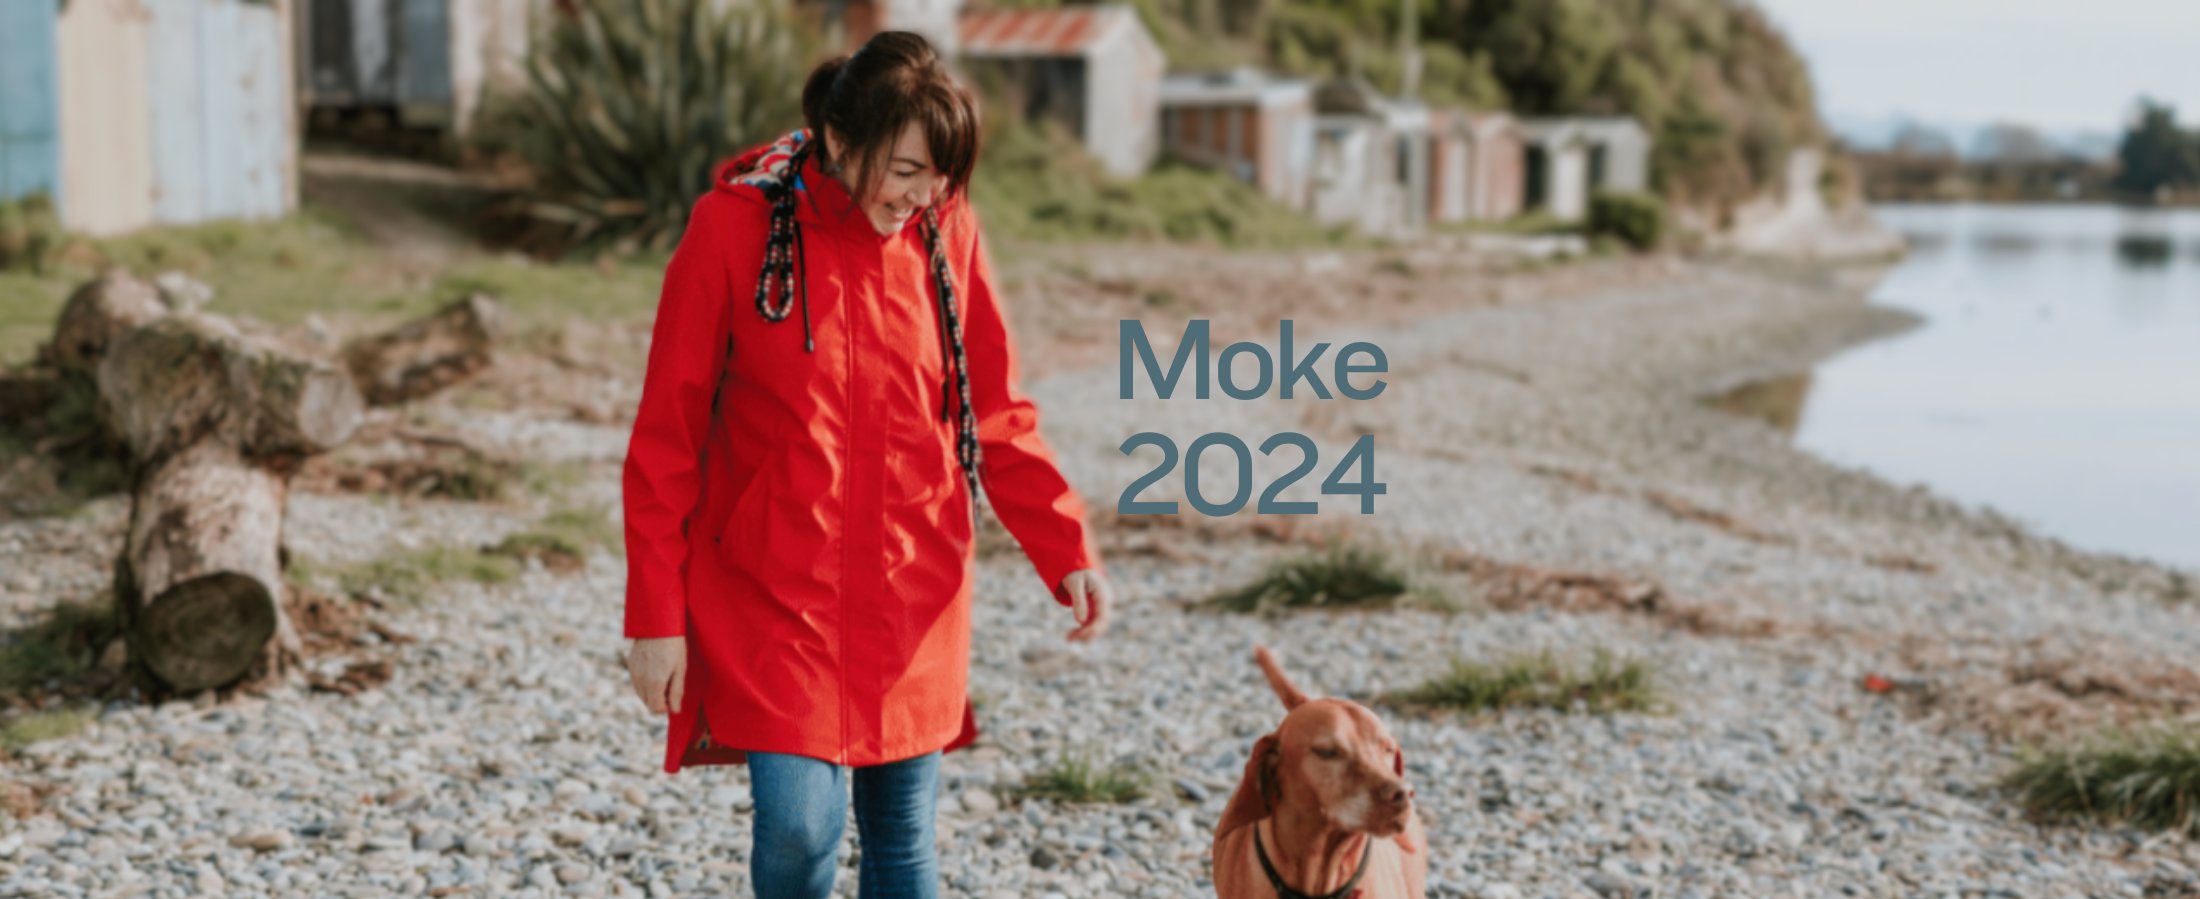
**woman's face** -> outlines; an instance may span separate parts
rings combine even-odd
[[[922,127],[912,121],[904,127],[886,161],[886,168],[871,196],[862,199],[859,206],[875,230],[884,237],[894,235],[946,188],[946,177],[934,168]],[[860,161],[851,161],[844,170],[841,178],[845,184],[860,184],[864,179]],[[837,159],[844,144],[834,133],[828,132],[828,150]]]

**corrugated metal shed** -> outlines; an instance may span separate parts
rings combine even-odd
[[[60,189],[58,91],[56,73],[56,8],[53,2],[0,1],[0,201],[38,193],[57,194]]]

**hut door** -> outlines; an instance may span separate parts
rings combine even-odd
[[[240,0],[148,0],[152,15],[149,66],[156,221],[168,223],[190,223],[222,218],[265,218],[279,216],[287,209],[289,167],[292,156],[282,48],[286,34],[274,5]]]
[[[58,112],[56,69],[56,3],[9,0],[0,3],[0,202],[36,193],[56,194],[59,183]]]

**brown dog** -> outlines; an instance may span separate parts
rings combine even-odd
[[[1223,899],[1298,899],[1311,896],[1362,899],[1424,899],[1428,872],[1425,831],[1413,805],[1414,791],[1405,783],[1403,753],[1376,715],[1354,702],[1331,698],[1310,700],[1293,685],[1264,647],[1254,657],[1288,712],[1279,728],[1256,741],[1242,777],[1217,826],[1212,852],[1217,895]]]

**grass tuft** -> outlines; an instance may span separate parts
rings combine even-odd
[[[439,545],[333,569],[324,569],[301,560],[293,563],[289,577],[310,584],[323,580],[332,582],[348,595],[378,594],[407,602],[420,602],[438,583],[464,581],[485,584],[503,584],[515,580],[520,572],[519,562],[512,557],[473,547]]]
[[[40,741],[69,737],[81,732],[94,716],[91,707],[73,707],[53,710],[31,712],[0,725],[0,750],[13,752]]]
[[[1078,804],[1124,804],[1143,798],[1151,789],[1152,777],[1140,768],[1130,765],[1111,765],[1104,768],[1094,765],[1086,756],[1070,755],[1058,760],[1053,767],[1029,776],[1014,792],[1018,798],[1039,798]]]
[[[75,679],[93,667],[108,643],[119,635],[111,602],[104,597],[90,602],[61,601],[47,611],[44,617],[22,630],[0,636],[0,692],[15,693],[52,682],[65,682]]]
[[[1662,706],[1650,667],[1642,660],[1621,660],[1600,649],[1585,671],[1563,664],[1547,653],[1534,656],[1518,656],[1495,665],[1455,660],[1450,671],[1418,686],[1389,694],[1384,701],[1400,706],[1479,712],[1516,708],[1536,708],[1597,714],[1656,711]]]
[[[619,554],[622,533],[605,510],[599,507],[584,508],[561,508],[544,517],[535,528],[510,535],[489,549],[489,553],[518,559],[535,558],[542,560],[546,566],[577,570],[590,553],[599,549],[607,549]]]
[[[1417,596],[1408,578],[1380,551],[1359,547],[1341,547],[1319,554],[1276,564],[1259,578],[1245,586],[1209,597],[1205,604],[1224,611],[1248,613],[1280,609],[1347,608],[1390,603]]]
[[[2064,823],[2085,821],[2123,824],[2154,831],[2177,831],[2200,837],[2200,728],[2166,727],[2148,732],[2111,732],[2074,745],[2031,752],[2003,782],[2029,814],[2040,820]]]

